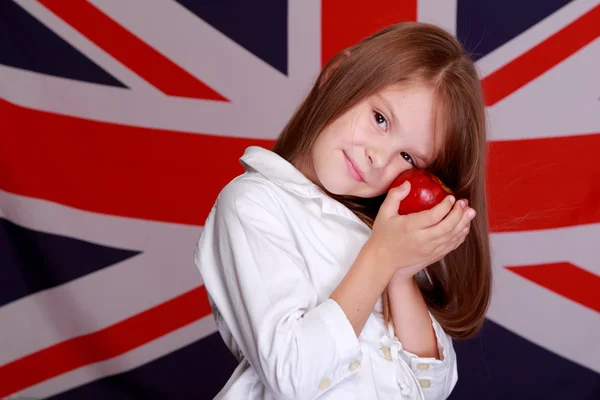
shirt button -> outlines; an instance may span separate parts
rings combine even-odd
[[[392,359],[391,353],[389,348],[387,347],[385,347],[381,349],[381,351],[383,355],[386,360],[391,361]]]
[[[422,370],[429,370],[430,366],[430,364],[426,363],[420,363],[416,365],[417,369]]]
[[[320,382],[319,387],[320,390],[324,390],[328,388],[331,384],[331,379],[327,377]]]
[[[419,380],[419,383],[422,388],[427,388],[431,387],[431,381],[427,379],[423,379]]]
[[[354,361],[350,363],[349,368],[350,371],[354,371],[360,367],[360,361],[356,360],[354,360]]]

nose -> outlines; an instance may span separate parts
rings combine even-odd
[[[368,148],[366,151],[368,160],[372,167],[376,169],[381,169],[385,167],[389,162],[391,158],[391,152],[383,150],[377,150],[373,148]]]

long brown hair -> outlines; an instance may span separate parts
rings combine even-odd
[[[454,37],[439,27],[425,23],[407,22],[390,26],[374,34],[330,59],[323,69],[314,86],[282,132],[272,150],[293,164],[307,156],[314,141],[327,125],[362,100],[393,84],[423,84],[433,88],[436,98],[436,112],[445,136],[444,143],[434,162],[428,168],[452,189],[458,198],[468,198],[470,206],[477,210],[477,217],[472,221],[469,235],[461,246],[415,277],[430,311],[450,336],[456,339],[469,338],[481,328],[490,301],[492,281],[488,228],[485,181],[487,151],[485,111],[480,83],[473,61]],[[371,227],[385,195],[369,199],[332,195]],[[390,308],[386,290],[384,294],[384,316],[386,321],[390,321]]]

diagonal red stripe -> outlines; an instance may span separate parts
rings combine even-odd
[[[482,82],[485,95],[486,105],[491,106],[495,104],[552,68],[600,36],[600,4],[555,34],[485,78]]]
[[[85,210],[129,217],[197,225],[202,225],[222,187],[243,170],[237,161],[247,146],[254,145],[271,148],[273,141],[199,135],[110,124],[30,110],[0,100],[0,115],[11,115],[4,122],[5,145],[0,147],[0,188],[13,193],[50,200]],[[596,162],[597,150],[600,146],[600,134],[497,142],[490,142],[488,181],[491,231],[503,232],[554,228],[600,222],[600,208],[596,205],[600,194],[600,164]]]
[[[271,147],[272,141],[254,139],[228,138],[118,125],[64,116],[22,108],[0,100],[0,115],[11,116],[4,119],[2,128],[3,144],[0,148],[0,188],[13,193],[46,199],[85,210],[115,215],[187,224],[202,225],[220,189],[243,170],[238,160],[247,146],[254,145]]]
[[[571,300],[587,307],[600,313],[600,281],[600,277],[594,274],[567,262],[560,262],[560,263],[520,266],[508,266],[507,269],[539,285]]]
[[[65,341],[21,358],[0,367],[0,399],[30,386],[88,364],[95,363],[115,357],[189,324],[211,313],[205,289],[201,286],[175,298],[101,330]]]
[[[162,55],[111,19],[89,2],[84,0],[40,0],[41,3],[84,35],[136,73],[167,95],[225,101],[229,101],[202,82]]]
[[[415,21],[417,17],[417,0],[373,0],[369,1],[357,0],[324,0],[322,4],[322,61],[323,65],[334,55],[341,50],[354,44],[369,35],[389,25],[404,21]]]
[[[597,154],[600,147],[600,134],[494,142],[489,143],[488,191],[490,207],[490,221],[491,229],[496,232],[503,232],[555,228],[600,222],[600,208],[597,203],[600,198],[600,164],[597,160]]]

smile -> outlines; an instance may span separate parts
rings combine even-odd
[[[365,181],[361,172],[352,160],[347,156],[345,152],[344,153],[343,151],[346,164],[346,166],[350,176],[356,181],[359,182],[365,182]]]

